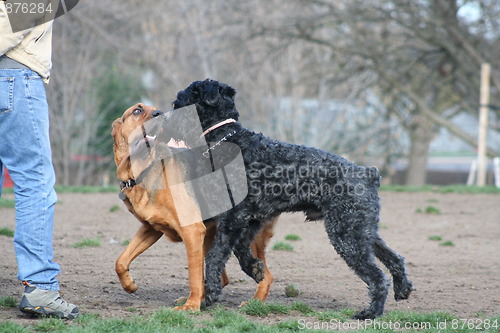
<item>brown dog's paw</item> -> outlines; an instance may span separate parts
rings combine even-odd
[[[187,302],[188,298],[186,297],[181,297],[179,298],[174,301],[175,305],[180,306],[184,305]]]
[[[134,293],[138,288],[137,284],[134,281],[130,281],[126,283],[122,283],[122,286],[125,291],[129,293]]]
[[[195,311],[199,312],[200,310],[200,303],[196,302],[191,302],[188,300],[185,304],[181,306],[177,306],[173,308],[173,310],[180,311]]]

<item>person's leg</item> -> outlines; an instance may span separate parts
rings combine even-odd
[[[3,186],[4,181],[3,170],[3,165],[0,159],[0,197],[1,199]]]
[[[33,72],[26,70],[4,70],[14,77],[13,94],[13,104],[11,109],[0,116],[0,133],[2,133],[2,140],[0,156],[2,161],[6,166],[13,181],[16,201],[16,227],[14,241],[18,266],[18,278],[42,289],[49,290],[58,290],[59,286],[56,277],[60,271],[59,264],[52,262],[53,254],[52,239],[54,211],[54,205],[57,199],[54,189],[55,176],[52,164],[49,136],[49,130],[48,107],[43,83],[40,77]]]
[[[16,228],[14,238],[14,243],[18,268],[18,277],[26,287],[20,305],[21,311],[37,314],[55,315],[66,318],[75,318],[79,312],[77,307],[64,301],[57,291],[59,287],[57,276],[60,272],[59,265],[53,261],[53,236],[54,208],[57,198],[54,188],[55,176],[52,164],[49,131],[48,107],[43,82],[37,74],[29,70],[16,70],[6,69],[0,71],[0,78],[13,78],[7,87],[1,87],[13,92],[7,97],[11,98],[11,107],[0,113],[0,159],[7,168],[14,183],[16,218]],[[4,84],[10,80],[0,80],[0,85]]]

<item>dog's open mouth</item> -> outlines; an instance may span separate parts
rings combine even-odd
[[[155,145],[156,141],[157,135],[146,135],[141,138],[134,141],[131,147],[131,155],[136,155],[139,153],[143,153],[148,154],[150,153],[150,149]]]

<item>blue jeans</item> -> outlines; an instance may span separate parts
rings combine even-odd
[[[0,178],[2,178],[3,166],[8,169],[14,184],[16,219],[16,226],[14,240],[15,251],[18,267],[18,279],[47,290],[59,290],[59,285],[56,277],[60,272],[60,266],[53,261],[53,242],[54,206],[57,200],[56,194],[54,189],[55,179],[54,169],[52,163],[49,136],[49,119],[45,88],[42,80],[36,72],[24,69],[0,69]],[[0,196],[2,184],[0,182]]]

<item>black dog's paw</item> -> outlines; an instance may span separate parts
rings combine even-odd
[[[260,283],[264,278],[265,266],[261,260],[255,260],[255,261],[251,266],[251,277],[258,283]]]
[[[365,310],[358,312],[354,315],[353,315],[352,319],[362,320],[373,319],[377,317],[376,314],[370,311],[365,309]]]
[[[210,306],[219,301],[221,297],[221,293],[216,291],[217,290],[208,290],[207,288],[205,295],[205,304],[206,306]]]
[[[414,289],[412,284],[409,280],[404,282],[398,283],[394,282],[394,293],[395,291],[394,297],[396,301],[398,301],[408,299],[411,293]]]

